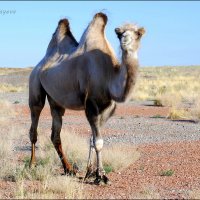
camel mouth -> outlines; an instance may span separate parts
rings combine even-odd
[[[100,12],[100,13],[95,14],[94,19],[99,18],[99,17],[103,19],[104,23],[106,24],[108,20],[107,15],[103,14],[105,13]]]

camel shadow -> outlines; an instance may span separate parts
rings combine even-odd
[[[15,149],[15,151],[23,151],[21,152],[31,151],[31,146],[16,146]],[[38,149],[38,147],[35,148]]]
[[[178,120],[170,120],[173,122],[177,122],[188,123],[192,123],[196,124],[199,123],[199,120],[195,120],[185,119],[180,119]]]

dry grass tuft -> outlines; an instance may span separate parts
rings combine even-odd
[[[60,176],[56,177],[54,176],[50,176],[45,179],[45,180],[33,185],[33,183],[31,188],[26,185],[31,184],[24,179],[22,179],[17,182],[18,187],[17,188],[15,196],[16,198],[45,199],[56,199],[60,198],[64,199],[85,199],[86,197],[86,193],[85,193],[83,188],[83,184],[81,183],[76,182],[75,179],[65,176]]]
[[[28,88],[25,86],[15,86],[11,84],[1,83],[0,86],[0,91],[1,93],[10,92],[21,92],[26,90]]]
[[[198,97],[195,101],[189,108],[185,108],[184,105],[175,106],[170,109],[168,116],[169,119],[176,120],[188,120],[199,121],[200,117],[200,97]]]
[[[74,163],[78,166],[80,170],[85,170],[86,168],[88,156],[89,149],[89,145],[87,139],[83,137],[72,132],[72,133],[67,132],[69,131],[63,130],[61,133],[61,137],[64,151],[68,158],[71,163],[74,164]]]
[[[64,196],[64,198],[71,199],[82,199],[86,197],[86,194],[84,194],[83,185],[83,184],[76,182],[73,178],[67,177],[60,177],[54,178],[55,177],[51,178],[47,184],[47,190],[52,192],[54,193],[63,194]]]
[[[138,193],[132,195],[127,198],[131,199],[159,199],[161,198],[159,193],[156,191],[154,186],[150,185],[148,186],[143,186],[143,189]]]
[[[140,155],[138,151],[135,150],[137,149],[130,146],[128,146],[128,147],[122,144],[115,144],[117,145],[113,145],[110,147],[105,148],[102,153],[103,155],[103,163],[105,167],[106,168],[110,167],[110,171],[114,171],[113,172],[124,169],[125,168],[132,164],[138,159]]]
[[[180,108],[179,109],[174,107],[172,108],[171,108],[167,117],[168,119],[177,120],[190,120],[191,118],[191,117],[188,111],[184,109]]]
[[[162,95],[160,94],[156,95],[154,100],[152,101],[154,101],[154,105],[157,106],[164,106],[173,107],[178,105],[181,101],[181,95],[177,93],[175,94],[169,94],[165,93],[167,94],[162,94]]]

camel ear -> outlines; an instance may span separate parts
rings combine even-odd
[[[144,28],[142,27],[138,29],[138,38],[140,39],[145,33],[146,32]]]

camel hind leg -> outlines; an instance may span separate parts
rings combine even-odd
[[[64,172],[66,174],[76,174],[77,171],[74,169],[73,168],[67,159],[67,158],[64,154],[62,147],[62,145],[60,135],[61,130],[62,126],[62,116],[64,115],[65,111],[65,109],[57,104],[50,96],[48,96],[48,100],[50,105],[52,118],[52,129],[51,140],[59,156],[63,166]]]
[[[29,133],[31,144],[31,154],[30,167],[35,166],[35,145],[37,141],[37,134],[38,136],[37,130],[39,118],[41,112],[44,106],[46,97],[46,92],[42,89],[44,88],[40,88],[39,93],[36,98],[31,91],[29,94],[29,104],[31,115],[31,125]]]

